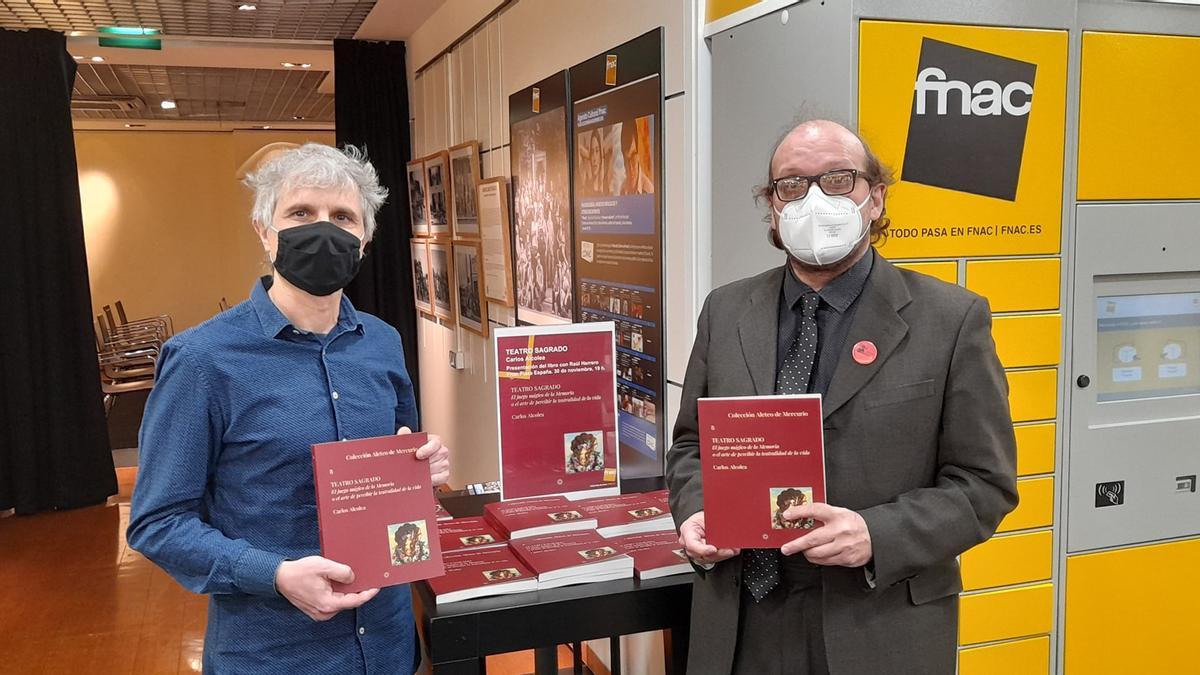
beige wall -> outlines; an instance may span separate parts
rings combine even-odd
[[[249,225],[250,194],[235,180],[236,169],[259,147],[277,141],[334,143],[333,132],[174,132],[76,131],[75,138],[94,315],[104,306],[120,299],[131,317],[170,314],[178,331],[199,323],[216,313],[222,295],[232,304],[245,299],[254,278],[263,270],[261,248]]]

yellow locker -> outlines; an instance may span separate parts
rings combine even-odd
[[[1057,369],[1039,369],[1024,371],[1010,371],[1006,373],[1009,386],[1009,402],[1012,421],[1019,422],[1056,419],[1057,411]]]
[[[898,263],[895,266],[929,275],[951,284],[957,284],[958,273],[957,270],[957,263],[952,261],[940,261],[936,262]]]
[[[1054,483],[1053,477],[1041,477],[1043,478],[1020,479],[1016,482],[1019,496],[1019,505],[1003,519],[996,532],[1004,532],[1042,527],[1053,525]]]
[[[1019,476],[1048,473],[1052,473],[1055,468],[1055,438],[1056,426],[1054,422],[1036,424],[1018,425],[1014,428],[1017,446],[1017,471]]]
[[[965,591],[975,590],[1047,580],[1051,577],[1053,565],[1053,536],[1049,530],[1005,536],[997,536],[963,553],[961,560],[962,579]]]
[[[1052,627],[1054,594],[1052,583],[961,596],[959,635],[960,646],[1049,633]]]
[[[967,261],[965,287],[988,298],[992,312],[1032,311],[1056,309],[1059,305],[1060,271],[1060,260],[1056,258],[1039,258],[1033,259],[979,260]]]
[[[992,333],[1001,363],[1007,368],[1012,368],[1056,365],[1060,362],[1061,342],[1061,314],[1050,314],[997,316],[993,318]]]
[[[1048,635],[1037,638],[1013,641],[980,647],[962,649],[959,653],[959,675],[1036,675],[1049,672],[1050,654],[1050,641]]]

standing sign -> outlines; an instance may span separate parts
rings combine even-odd
[[[570,216],[570,176],[567,108],[567,75],[565,71],[510,95],[511,178],[514,201],[514,234],[517,307],[516,319],[523,324],[548,325],[570,323],[574,318],[573,277],[571,261],[572,239]]]
[[[611,322],[557,326],[502,328],[495,331],[501,496],[502,500],[560,494],[572,499],[619,494],[619,456],[617,450],[614,331]]]
[[[665,448],[663,347],[662,272],[662,29],[657,29],[573,67],[570,72],[574,142],[574,217],[576,281],[575,293],[583,322],[612,321],[616,328],[619,428],[622,466],[625,478],[662,475],[663,464],[660,448]]]
[[[885,164],[897,172],[898,183],[889,190],[888,211],[892,223],[881,251],[891,258],[938,257],[1058,253],[1060,244],[1067,56],[1067,32],[881,21],[860,22],[859,87],[859,129]]]

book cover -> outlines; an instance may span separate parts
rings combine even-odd
[[[701,457],[705,512],[706,538],[710,544],[724,548],[776,548],[810,532],[822,523],[813,520],[789,521],[780,516],[789,506],[826,501],[821,398],[813,395],[719,398],[703,398],[698,401]]]
[[[455,519],[439,522],[438,526],[439,538],[443,554],[453,551],[481,547],[493,547],[502,545],[507,541],[507,537],[497,531],[485,517],[480,516]]]
[[[572,502],[561,496],[551,496],[489,503],[484,506],[485,516],[499,531],[510,539],[515,539],[549,533],[593,529],[597,526],[595,519],[587,516]]]
[[[683,549],[678,542],[678,536],[673,532],[658,531],[623,535],[610,540],[634,560],[635,574],[642,579],[648,579],[684,573],[691,573],[693,569]]]
[[[440,502],[435,499],[435,513],[437,521],[444,521],[451,520],[453,517],[444,507]]]
[[[606,540],[593,530],[563,532],[531,537],[509,542],[514,554],[537,576],[540,588],[552,588],[564,585],[633,577],[633,560],[614,545],[610,540]]]
[[[530,570],[520,561],[505,544],[497,547],[471,549],[449,552],[444,555],[445,575],[428,581],[439,605],[468,599],[537,590],[537,580]]]
[[[636,493],[610,497],[601,497],[579,500],[574,503],[585,515],[596,520],[596,530],[602,537],[611,537],[638,532],[673,529],[673,524],[668,511],[660,505],[654,497]]]
[[[401,584],[441,575],[443,571],[440,545],[437,537],[435,507],[428,464],[415,458],[415,453],[427,440],[426,434],[418,433],[312,445],[312,451],[321,552],[324,557],[350,566],[356,576],[352,584],[333,583],[334,589],[340,592],[352,592]]]

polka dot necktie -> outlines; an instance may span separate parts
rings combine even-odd
[[[777,375],[775,394],[804,394],[808,391],[817,349],[818,331],[815,316],[819,301],[818,293],[810,291],[801,297],[802,308],[800,326],[787,352]],[[780,552],[776,549],[745,549],[743,553],[744,563],[744,583],[756,602],[762,601],[780,582]]]

